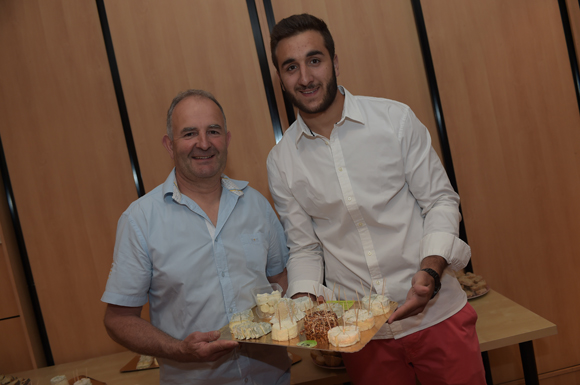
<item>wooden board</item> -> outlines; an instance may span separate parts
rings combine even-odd
[[[337,347],[328,343],[319,343],[315,346],[302,346],[297,344],[307,339],[300,329],[298,336],[288,341],[278,341],[272,340],[270,333],[257,339],[240,340],[233,338],[228,325],[224,326],[219,330],[221,334],[220,340],[234,340],[243,343],[249,343],[301,348],[306,349],[315,349],[327,351],[348,352],[356,352],[360,350],[370,341],[383,325],[398,306],[397,302],[390,302],[389,309],[385,314],[379,316],[375,316],[375,324],[371,329],[361,332],[361,340],[352,346],[344,347]],[[254,322],[268,322],[268,320],[260,319],[256,313],[256,307],[254,307]],[[360,302],[354,302],[353,309],[361,308]],[[299,321],[299,328],[303,330],[303,321]],[[342,319],[339,319],[339,324],[342,325]]]
[[[149,367],[141,369],[137,369],[137,365],[141,356],[142,355],[137,355],[131,359],[126,365],[122,367],[120,371],[123,372],[139,371],[159,368],[159,366],[156,359],[155,358],[153,362]]]

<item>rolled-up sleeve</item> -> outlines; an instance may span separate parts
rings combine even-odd
[[[421,242],[420,253],[421,259],[433,255],[438,255],[446,259],[452,269],[458,270],[466,266],[471,256],[470,248],[465,242],[458,238],[459,224],[461,217],[459,210],[459,197],[451,185],[446,172],[439,158],[431,145],[431,139],[427,129],[417,118],[411,110],[407,109],[401,120],[400,128],[398,133],[405,164],[405,176],[411,192],[421,208],[421,212],[424,218],[424,234]]]

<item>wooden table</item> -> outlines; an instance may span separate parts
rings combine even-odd
[[[558,334],[556,325],[491,289],[487,295],[469,301],[478,314],[478,319],[476,327],[486,371],[487,383],[493,384],[486,351],[512,345],[519,344],[526,385],[539,385],[539,381],[535,359],[532,340]]]
[[[556,334],[558,330],[555,325],[493,290],[484,296],[469,301],[479,315],[476,327],[490,385],[491,377],[486,351],[512,345],[519,343],[526,385],[538,385],[539,381],[536,366],[532,340]],[[159,369],[153,369],[136,372],[122,373],[118,371],[136,355],[131,352],[123,352],[106,356],[13,374],[18,377],[31,379],[33,384],[50,384],[50,379],[57,375],[65,374],[70,380],[75,374],[88,376],[111,385],[159,385]],[[291,383],[295,385],[334,385],[348,382],[349,378],[344,369],[335,370],[320,368],[313,363],[308,350],[299,348],[289,348],[289,351],[302,357],[302,361],[292,366],[292,376]]]

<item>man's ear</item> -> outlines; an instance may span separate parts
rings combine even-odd
[[[339,65],[338,56],[336,53],[333,60],[333,63],[335,71],[336,76],[338,77],[340,72],[339,69]]]
[[[226,135],[226,148],[230,147],[229,146],[229,145],[231,138],[231,131],[228,131]]]
[[[174,159],[173,146],[173,141],[167,136],[169,135],[164,135],[162,142],[164,146],[168,152],[172,159]]]
[[[280,75],[279,71],[277,69],[276,73],[280,82],[280,85],[283,91],[287,91],[286,90],[282,81]]]

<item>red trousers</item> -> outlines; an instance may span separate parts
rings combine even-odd
[[[445,321],[423,330],[398,339],[371,340],[360,352],[342,354],[347,371],[352,382],[357,385],[374,384],[416,385],[415,375],[422,385],[485,385],[485,374],[480,350],[475,328],[477,315],[475,311],[468,302],[463,309]]]

